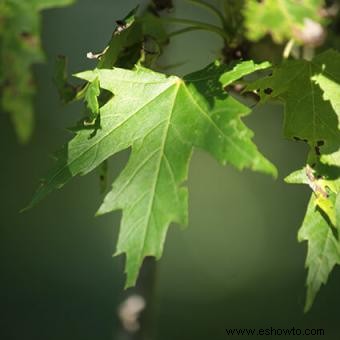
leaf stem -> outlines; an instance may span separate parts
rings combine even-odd
[[[161,21],[162,20],[165,22],[176,24],[188,25],[199,28],[202,30],[210,31],[210,32],[218,34],[224,41],[228,41],[229,39],[228,35],[227,34],[224,30],[217,26],[210,24],[192,20],[188,19],[179,18],[171,17],[162,17]]]
[[[171,32],[168,34],[169,38],[171,38],[178,35],[187,33],[192,31],[199,30],[203,30],[203,28],[199,26],[192,26],[188,27],[178,30]]]
[[[226,26],[226,22],[224,17],[218,9],[213,5],[205,1],[201,0],[186,0],[194,5],[202,7],[207,9],[219,18],[224,28]]]

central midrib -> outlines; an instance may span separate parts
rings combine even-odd
[[[169,129],[171,120],[175,105],[180,85],[181,84],[176,84],[176,93],[175,93],[172,105],[167,122],[165,125],[163,138],[159,150],[159,156],[157,164],[156,173],[154,181],[152,185],[151,195],[150,196],[150,200],[146,216],[146,221],[144,231],[142,238],[141,247],[139,255],[139,260],[141,261],[144,255],[145,247],[145,243],[148,237],[151,216],[155,198],[156,194],[157,187],[159,179],[159,175],[162,162],[164,154],[164,148],[166,144]]]

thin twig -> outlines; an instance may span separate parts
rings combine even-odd
[[[224,17],[218,9],[213,5],[205,1],[201,0],[186,0],[194,5],[196,5],[207,9],[219,18],[221,22],[223,27],[226,25],[225,19]]]
[[[171,32],[168,35],[169,38],[171,38],[178,35],[187,33],[198,30],[203,30],[203,28],[201,27],[195,26],[191,26],[186,28],[185,28]]]
[[[200,27],[203,30],[209,31],[218,34],[223,40],[228,41],[229,38],[227,34],[224,30],[217,26],[210,24],[192,20],[172,17],[164,17],[160,18],[165,22],[177,24],[188,25],[196,27]]]

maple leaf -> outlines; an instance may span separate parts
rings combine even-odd
[[[306,265],[308,269],[307,283],[307,291],[305,309],[306,313],[310,309],[317,293],[322,285],[327,283],[328,277],[336,264],[340,265],[340,243],[335,231],[332,228],[323,214],[317,207],[314,196],[312,196],[308,205],[307,212],[302,225],[298,233],[298,239],[300,242],[304,241],[308,241],[308,249],[306,261]]]
[[[322,210],[325,215],[328,219],[330,225],[336,227],[340,227],[340,221],[336,216],[340,213],[339,206],[337,206],[337,196],[340,200],[340,181],[339,174],[340,168],[326,166],[320,162],[314,165],[315,169],[308,165],[302,169],[294,172],[285,178],[285,182],[293,184],[306,184],[312,189],[315,198],[314,203],[318,208]]]
[[[145,53],[153,54],[155,51],[146,51],[145,44],[148,39],[152,40],[160,49],[162,45],[166,44],[168,40],[168,36],[166,31],[160,18],[147,11],[138,17],[137,14],[139,7],[136,7],[122,20],[117,21],[117,25],[112,35],[112,37],[108,45],[103,52],[99,53],[98,60],[98,64],[97,68],[108,69],[113,67],[132,68],[139,62]]]
[[[238,169],[249,168],[276,176],[276,169],[269,161],[265,159],[251,140],[253,134],[243,123],[240,118],[250,113],[250,109],[223,90],[220,77],[228,83],[269,64],[251,66],[247,61],[247,67],[237,66],[237,72],[217,63],[211,65],[201,71],[188,75],[182,79],[176,76],[167,76],[138,66],[134,71],[116,68],[110,70],[102,69],[80,73],[78,77],[89,82],[98,81],[102,89],[112,92],[113,96],[100,110],[100,127],[94,131],[83,127],[61,152],[56,166],[38,189],[30,206],[36,203],[52,190],[60,187],[74,176],[87,174],[109,157],[124,149],[132,148],[131,156],[125,168],[115,181],[98,212],[102,214],[118,209],[123,210],[123,214],[116,254],[126,253],[127,287],[134,284],[144,257],[154,255],[157,259],[161,256],[167,230],[171,222],[187,224],[187,189],[183,184],[187,178],[189,163],[193,148],[197,147],[207,151],[222,164],[230,163]],[[228,79],[228,71],[232,75]]]
[[[318,44],[324,39],[324,32],[320,22],[322,22],[321,11],[325,4],[324,0],[303,0],[299,1],[293,0],[267,0],[263,1],[251,0],[246,0],[245,6],[243,13],[245,18],[246,34],[250,40],[257,41],[264,37],[269,32],[276,43],[281,43],[292,38],[301,43],[305,43],[313,45]]]
[[[64,6],[72,3],[74,0],[32,0],[28,1],[16,0],[3,0],[0,5],[0,14],[1,18],[0,29],[1,44],[0,49],[1,57],[0,82],[2,87],[1,94],[1,105],[4,110],[9,113],[17,134],[19,141],[24,143],[28,141],[32,133],[34,124],[33,109],[33,97],[35,93],[33,78],[31,71],[32,64],[42,62],[44,58],[40,40],[40,11],[52,7]]]
[[[138,6],[131,11],[121,20],[116,20],[116,25],[111,38],[108,44],[103,51],[95,53],[91,52],[87,52],[87,58],[97,60],[97,68],[102,69],[110,69],[113,67],[119,67],[127,69],[132,69],[136,64],[152,66],[161,53],[163,47],[168,41],[168,36],[159,17],[158,17],[147,11],[137,17],[137,13],[139,9]],[[90,112],[89,121],[92,121],[97,115],[98,107],[98,85],[89,86],[87,83],[77,87],[68,82],[67,59],[59,55],[56,65],[54,78],[61,100],[66,103],[76,100],[82,100],[85,96],[85,101]]]
[[[307,294],[305,310],[309,310],[321,285],[326,283],[328,277],[335,264],[339,263],[339,241],[336,235],[340,228],[340,123],[340,74],[338,66],[340,62],[340,54],[332,49],[317,56],[312,61],[300,60],[289,60],[274,69],[272,74],[250,84],[246,90],[257,90],[263,103],[274,98],[284,102],[284,133],[287,138],[308,142],[310,149],[306,166],[302,169],[294,172],[285,179],[287,183],[305,184],[309,186],[313,192],[299,236],[299,241],[308,241],[308,251],[306,263],[309,270],[307,280]]]
[[[320,153],[326,154],[330,154],[338,150],[340,145],[340,133],[339,129],[340,115],[340,74],[338,66],[340,62],[340,54],[333,50],[329,50],[317,56],[312,61],[300,60],[288,60],[278,67],[274,68],[273,75],[258,80],[248,86],[248,90],[259,90],[260,96],[264,102],[270,99],[277,99],[284,102],[285,108],[284,133],[287,138],[293,138],[307,141],[312,148],[316,147],[320,149]]]

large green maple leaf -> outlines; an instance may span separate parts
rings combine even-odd
[[[100,109],[100,126],[95,130],[81,127],[77,134],[60,153],[57,165],[38,190],[31,204],[32,206],[53,189],[60,187],[77,174],[85,174],[92,170],[113,154],[130,147],[132,151],[128,164],[116,180],[97,214],[101,214],[122,208],[123,214],[116,254],[126,253],[127,286],[133,285],[137,278],[139,269],[145,256],[160,257],[169,224],[173,222],[187,224],[187,189],[183,184],[187,178],[189,162],[194,147],[198,147],[209,152],[222,164],[230,163],[239,169],[249,168],[276,176],[276,168],[261,155],[251,140],[253,134],[243,123],[240,118],[250,113],[250,109],[224,91],[220,76],[224,85],[258,69],[268,67],[268,63],[256,65],[251,62],[245,62],[249,67],[230,70],[225,65],[213,64],[203,70],[187,76],[182,79],[176,76],[166,76],[141,67],[131,70],[117,68],[111,69],[99,69],[78,74],[78,77],[90,82],[99,81],[100,87],[113,93],[113,97]]]
[[[35,91],[33,77],[31,71],[32,64],[42,62],[44,58],[40,40],[40,11],[52,7],[56,7],[70,4],[75,0],[2,0],[0,4],[0,72],[1,94],[1,105],[4,111],[9,113],[19,139],[22,142],[26,142],[30,137],[32,133],[34,124],[33,109],[33,98]]]
[[[247,32],[247,37],[251,40],[257,41],[262,38],[269,32],[276,43],[281,43],[292,38],[298,41],[306,40],[308,38],[303,36],[303,32],[306,27],[310,29],[307,25],[318,23],[322,21],[321,10],[325,3],[324,0],[267,0],[263,1],[253,0],[246,0],[243,12],[245,19],[245,24]]]
[[[301,170],[296,171],[286,178],[287,183],[307,184],[313,192],[299,236],[299,241],[308,241],[308,251],[306,263],[308,268],[306,310],[309,310],[321,285],[326,283],[328,277],[335,264],[340,264],[340,243],[336,235],[340,228],[340,133],[339,129],[340,115],[340,72],[338,66],[340,62],[340,54],[332,49],[317,56],[312,61],[300,60],[289,60],[274,69],[272,74],[251,84],[248,88],[259,92],[262,101],[265,102],[270,99],[277,99],[283,102],[285,107],[284,132],[286,137],[308,142],[310,149],[307,161],[308,165]]]
[[[338,66],[340,62],[340,54],[333,50],[328,50],[310,61],[302,60],[289,60],[273,70],[273,74],[252,83],[247,89],[252,90],[256,89],[260,94],[262,101],[265,102],[270,99],[277,99],[283,102],[285,107],[284,133],[287,138],[306,141],[311,148],[308,158],[310,164],[317,164],[321,167],[324,185],[330,187],[333,192],[338,193],[338,171],[333,169],[340,168],[340,82],[340,71]],[[329,205],[328,201],[320,200],[320,207],[324,204]],[[307,184],[307,179],[305,171],[301,171]]]

